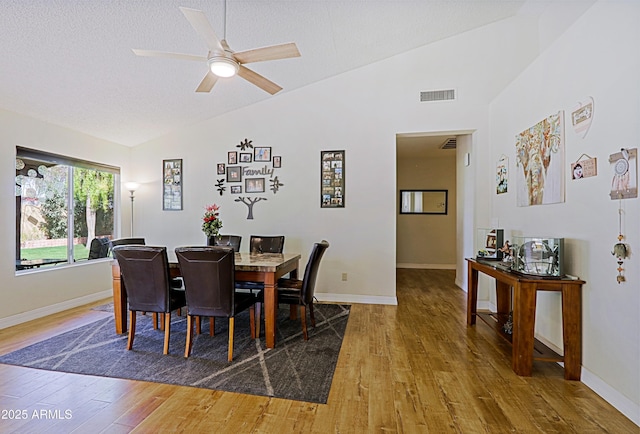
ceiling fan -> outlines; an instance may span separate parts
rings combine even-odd
[[[295,43],[276,45],[239,52],[233,52],[229,47],[225,39],[219,40],[203,11],[184,7],[179,7],[191,25],[207,44],[210,52],[205,56],[148,50],[132,49],[137,56],[156,57],[204,62],[209,65],[209,70],[197,88],[195,92],[210,92],[217,81],[219,77],[231,77],[237,75],[273,95],[283,89],[280,86],[243,65],[250,63],[296,57],[301,56]],[[226,36],[226,1],[225,3],[225,38]]]

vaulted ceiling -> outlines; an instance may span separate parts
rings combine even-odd
[[[1,0],[0,9],[0,108],[19,113],[125,145],[135,145],[182,127],[294,90],[318,81],[517,14],[526,1],[518,0],[228,0],[227,4],[220,0]],[[279,94],[272,96],[238,77],[220,80],[209,94],[194,92],[206,72],[206,63],[134,56],[132,48],[207,55],[207,46],[179,10],[179,6],[203,10],[220,39],[225,37],[234,51],[290,42],[296,42],[302,57],[252,64],[251,68],[284,88]]]

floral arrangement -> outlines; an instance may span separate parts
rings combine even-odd
[[[217,236],[219,232],[223,225],[221,220],[219,217],[219,213],[218,211],[220,207],[216,204],[206,206],[205,211],[203,218],[202,228],[203,232],[207,235],[207,237]]]

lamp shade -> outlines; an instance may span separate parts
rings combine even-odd
[[[221,56],[214,56],[208,60],[209,66],[212,73],[217,76],[225,78],[234,76],[238,72],[239,64],[234,60],[227,57]]]
[[[127,182],[125,185],[126,189],[131,192],[133,193],[135,191],[139,188],[140,184],[136,182]]]

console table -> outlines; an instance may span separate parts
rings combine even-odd
[[[512,343],[512,369],[518,375],[531,377],[533,360],[556,362],[564,362],[564,376],[566,380],[580,380],[581,370],[581,353],[582,333],[581,326],[582,286],[585,282],[581,280],[565,278],[553,278],[532,276],[501,269],[495,264],[488,262],[480,262],[474,259],[468,259],[468,283],[467,326],[473,326],[478,316],[498,333]],[[557,291],[562,293],[562,321],[564,356],[559,355],[534,337],[536,302],[536,291]],[[478,272],[480,272],[496,279],[496,298],[497,312],[492,313],[477,312]],[[512,335],[504,332],[503,327],[508,318],[510,310],[513,314],[513,322]]]

